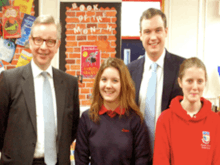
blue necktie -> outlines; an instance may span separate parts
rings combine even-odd
[[[145,112],[145,121],[148,128],[150,137],[150,141],[152,153],[153,153],[154,145],[155,126],[155,117],[156,99],[156,95],[157,77],[156,71],[157,69],[157,64],[155,63],[154,62],[151,66],[152,73],[148,83],[146,99]]]
[[[44,76],[43,89],[43,103],[44,121],[44,155],[45,163],[48,165],[55,165],[57,161],[56,142],[56,136],[55,121],[53,104],[52,93],[50,84],[48,79],[47,72],[42,72],[43,78]]]

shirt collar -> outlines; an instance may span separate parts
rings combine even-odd
[[[110,116],[112,119],[116,114],[120,115],[124,115],[125,113],[125,109],[123,108],[121,109],[119,105],[114,111],[106,109],[106,108],[103,104],[99,112],[99,115],[103,115],[103,114],[107,113],[109,117]]]
[[[162,54],[159,58],[155,63],[157,63],[158,67],[161,67],[163,69],[164,64],[165,52],[166,54],[165,47]],[[145,68],[146,68],[150,69],[150,67],[153,62],[148,56],[146,52],[145,53]]]
[[[32,59],[31,61],[31,66],[33,74],[34,79],[35,78],[41,74],[43,72],[44,72],[44,70],[40,69],[35,63]],[[51,76],[49,77],[53,78],[52,66],[50,65],[47,69],[46,71],[45,69],[45,72],[46,72]]]

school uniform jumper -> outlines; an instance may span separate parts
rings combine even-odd
[[[153,161],[153,165],[220,165],[220,117],[215,113],[211,109],[211,103],[207,100],[201,97],[202,107],[198,113],[192,117],[189,116],[185,110],[181,106],[180,102],[184,98],[181,96],[177,96],[171,101],[170,108],[162,112],[162,113],[157,122],[155,140],[155,145]]]
[[[108,113],[109,111],[101,110],[99,111],[100,119],[100,123],[94,123],[89,117],[89,112],[88,110],[83,113],[79,123],[77,135],[75,154],[75,159],[76,165],[88,165],[91,160],[91,165],[147,165],[150,159],[149,137],[146,126],[143,120],[142,124],[140,118],[135,112],[131,111],[128,117],[126,114],[119,116],[120,112],[119,112],[114,115]],[[103,105],[101,109],[105,109]]]

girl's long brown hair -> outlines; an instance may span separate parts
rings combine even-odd
[[[131,77],[127,67],[121,59],[116,58],[112,58],[110,57],[103,62],[96,76],[94,83],[91,101],[92,101],[89,113],[90,118],[93,122],[98,123],[100,119],[98,113],[101,108],[103,104],[103,99],[100,93],[99,88],[100,79],[102,74],[105,69],[109,67],[113,67],[117,69],[118,70],[120,75],[121,89],[119,99],[120,97],[120,107],[125,108],[125,114],[129,116],[129,111],[134,111],[141,119],[141,121],[143,121],[143,117],[138,106],[137,105],[135,101],[135,90],[134,83]]]

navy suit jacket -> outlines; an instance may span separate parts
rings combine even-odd
[[[163,69],[164,75],[163,86],[162,99],[162,103],[161,108],[162,106],[162,111],[168,108],[171,100],[176,96],[178,95],[182,95],[182,89],[179,87],[177,79],[178,77],[179,67],[180,65],[185,59],[181,57],[170,53],[166,50],[166,52],[164,62],[164,71]],[[143,73],[145,61],[145,57],[143,57],[141,58],[136,60],[127,65],[130,72],[132,78],[135,84],[136,93],[136,97],[135,99],[137,104],[139,105],[139,95],[140,87],[142,80]]]
[[[0,165],[32,165],[33,158],[37,139],[36,108],[35,103],[35,98],[33,78],[31,66],[31,62],[25,66],[14,69],[3,71],[0,76],[0,150],[2,153],[0,163]],[[57,129],[58,163],[61,165],[70,165],[70,146],[76,137],[76,133],[79,117],[78,82],[76,78],[61,71],[53,68],[53,78],[56,98],[57,110]]]

